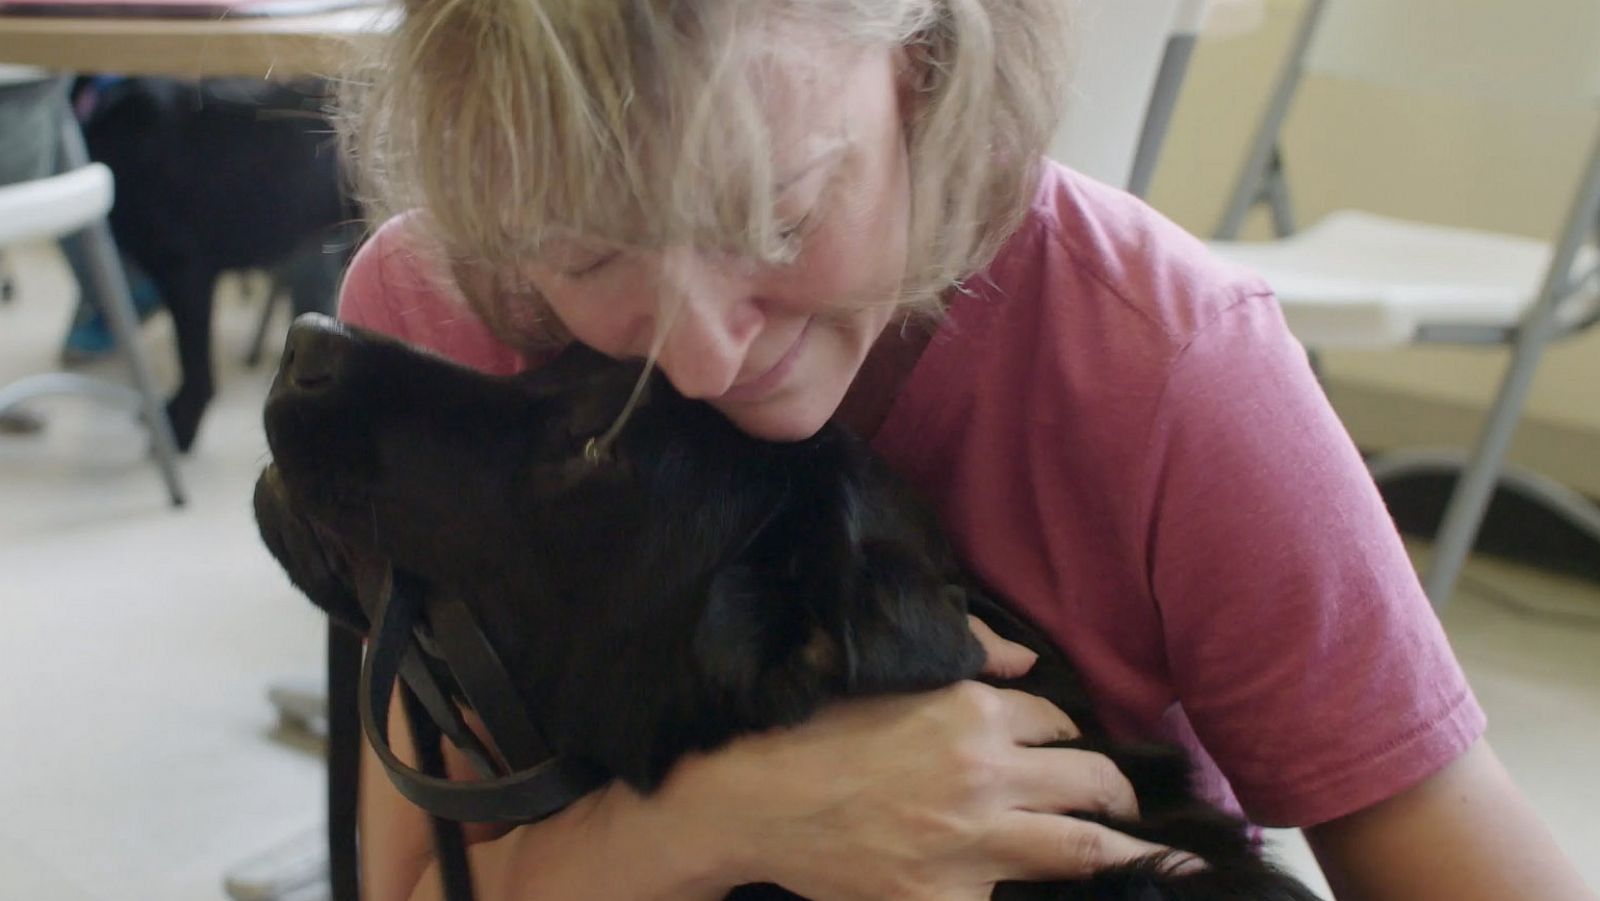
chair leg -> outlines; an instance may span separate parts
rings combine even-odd
[[[1292,199],[1289,191],[1285,164],[1280,148],[1274,148],[1263,190],[1263,200],[1268,204],[1275,234],[1281,237],[1291,235],[1298,231],[1293,209]]]
[[[258,366],[262,359],[266,339],[279,299],[279,287],[275,278],[269,282],[268,292],[262,304],[262,311],[244,360],[246,366],[252,368]]]
[[[92,275],[104,307],[103,312],[117,344],[127,360],[135,389],[140,397],[140,411],[151,437],[152,449],[173,505],[182,506],[186,501],[186,494],[177,469],[178,451],[163,400],[157,390],[153,372],[138,334],[136,313],[107,226],[102,222],[89,227],[87,245]]]
[[[1136,152],[1135,159],[1128,185],[1129,193],[1142,198],[1147,196],[1177,102],[1197,41],[1195,35],[1178,35],[1170,39],[1162,59]]]
[[[1529,322],[1529,326],[1540,324],[1543,328],[1524,328],[1525,333],[1515,345],[1509,366],[1475,447],[1468,459],[1447,505],[1424,581],[1425,590],[1435,609],[1442,609],[1450,597],[1461,569],[1472,549],[1494,489],[1499,481],[1503,461],[1549,335],[1548,323]]]
[[[0,251],[0,303],[9,303],[15,298],[15,277],[8,259],[4,253]]]
[[[1600,209],[1600,129],[1597,133],[1589,161],[1537,298],[1517,328],[1510,363],[1477,445],[1450,499],[1423,586],[1437,609],[1448,600],[1459,572],[1474,542],[1506,452],[1545,346],[1559,336],[1558,308],[1572,290],[1571,272],[1580,247],[1591,239]]]
[[[1274,86],[1261,120],[1248,148],[1245,162],[1232,189],[1213,237],[1225,241],[1238,239],[1247,215],[1261,200],[1268,199],[1266,183],[1280,140],[1279,136],[1304,71],[1304,61],[1328,0],[1309,0]],[[1278,236],[1285,237],[1290,232],[1279,229]]]
[[[112,237],[104,219],[85,229],[85,248],[91,276],[103,306],[102,310],[118,347],[127,359],[135,390],[140,394],[141,415],[151,436],[152,449],[173,506],[183,506],[187,498],[177,468],[178,453],[172,430],[148,360],[138,334],[138,318]],[[60,118],[61,156],[65,165],[72,167],[87,165],[88,158],[81,131],[67,100],[62,97]]]
[[[1498,473],[1495,487],[1507,489],[1524,498],[1537,504],[1600,545],[1600,505],[1575,490],[1540,473],[1512,464],[1504,464]],[[1396,449],[1379,453],[1368,460],[1368,468],[1375,482],[1383,484],[1413,476],[1426,475],[1460,476],[1469,463],[1469,453],[1459,449]]]

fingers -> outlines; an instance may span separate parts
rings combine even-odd
[[[1060,748],[1025,748],[1013,756],[1008,782],[1018,807],[1023,810],[1042,813],[1091,813],[1127,821],[1139,819],[1137,798],[1131,783],[1109,758],[1089,751]]]
[[[1024,646],[1004,639],[978,618],[969,614],[968,619],[970,629],[986,653],[986,662],[982,672],[986,675],[1000,679],[1012,679],[1021,677],[1029,671],[1037,660],[1038,655]]]
[[[1194,856],[1135,838],[1098,824],[1054,814],[1016,812],[1005,819],[993,835],[995,856],[1006,869],[1000,879],[1040,880],[1081,878],[1107,868],[1127,864],[1150,855],[1171,854],[1168,869],[1176,873],[1186,873],[1202,867],[1203,863]]]
[[[1078,738],[1082,733],[1068,716],[1048,700],[1022,691],[996,688],[969,683],[973,690],[992,693],[995,700],[1001,707],[1001,716],[1010,737],[1019,745],[1039,745]]]
[[[1136,795],[1128,778],[1104,755],[1079,749],[1032,747],[1080,737],[1080,731],[1068,716],[1048,701],[1025,692],[972,685],[973,690],[990,692],[1001,710],[1008,733],[1016,744],[1025,746],[1008,756],[1008,780],[1018,805],[1025,810],[1054,813],[1073,812],[1094,813],[1127,820],[1138,820],[1139,813]]]

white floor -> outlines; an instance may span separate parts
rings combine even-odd
[[[316,826],[321,817],[321,768],[312,756],[271,738],[276,718],[264,699],[270,682],[320,673],[323,625],[258,543],[249,509],[250,486],[266,454],[257,418],[273,361],[252,372],[240,364],[258,308],[225,298],[218,309],[219,394],[183,471],[192,497],[187,509],[172,511],[131,417],[70,397],[39,405],[50,421],[43,436],[0,439],[0,790],[0,899],[197,901],[222,897],[222,875],[251,856]],[[1600,589],[1518,568],[1475,560],[1463,589],[1444,614],[1447,629],[1491,718],[1491,737],[1503,758],[1594,886],[1600,887],[1600,673]],[[22,287],[16,301],[0,307],[0,382],[51,368],[69,310],[70,282],[52,250],[35,248],[8,252]],[[166,379],[173,379],[167,324],[159,318],[146,328]],[[1296,867],[1313,868],[1297,835],[1273,837]],[[1570,613],[1564,618],[1530,615],[1498,596]]]

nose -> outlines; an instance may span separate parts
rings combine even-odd
[[[335,386],[339,381],[345,355],[344,350],[351,340],[343,326],[331,318],[320,314],[309,313],[298,317],[290,328],[279,366],[278,384],[280,388],[304,394],[321,393]]]
[[[764,325],[765,315],[753,298],[754,283],[735,262],[722,262],[698,253],[687,252],[667,256],[663,268],[660,320],[666,331],[659,355],[659,365],[677,390],[686,397],[701,399],[718,397],[738,381],[752,345]]]

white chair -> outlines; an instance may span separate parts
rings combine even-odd
[[[1200,34],[1211,25],[1211,14],[1218,9],[1239,5],[1227,3],[1218,4],[1215,0],[1180,0],[1171,15],[1171,25],[1145,113],[1132,167],[1128,177],[1128,192],[1141,197],[1147,196],[1176,104]]]
[[[0,247],[20,242],[58,238],[87,228],[90,234],[89,251],[95,284],[108,309],[103,310],[117,342],[130,365],[134,388],[71,373],[47,373],[24,378],[0,388],[0,414],[40,396],[68,393],[89,395],[138,410],[151,436],[153,453],[174,506],[182,505],[186,499],[177,468],[177,452],[165,410],[137,335],[136,317],[122,270],[105,222],[114,195],[110,170],[94,162],[55,176],[0,187]],[[63,119],[63,133],[73,144],[69,149],[81,155],[82,146],[76,123]]]
[[[1074,60],[1071,89],[1062,120],[1047,152],[1051,157],[1101,182],[1141,193],[1148,183],[1206,6],[1206,0],[1083,0],[1075,4]]]
[[[1261,273],[1277,292],[1291,328],[1307,347],[1393,347],[1418,343],[1510,344],[1512,359],[1471,456],[1445,454],[1462,465],[1423,583],[1436,607],[1447,601],[1497,482],[1508,481],[1600,540],[1600,510],[1567,488],[1531,474],[1502,472],[1505,453],[1545,346],[1600,319],[1600,284],[1593,238],[1600,208],[1600,131],[1589,162],[1576,181],[1572,204],[1554,242],[1404,221],[1358,211],[1338,211],[1297,234],[1285,182],[1278,137],[1300,78],[1307,73],[1409,90],[1525,105],[1566,104],[1593,111],[1600,96],[1600,0],[1310,0],[1282,74],[1217,231],[1216,251]],[[1441,464],[1441,455],[1399,453],[1374,460],[1373,474],[1380,479]],[[1235,240],[1251,207],[1268,205],[1278,240],[1253,243]]]

